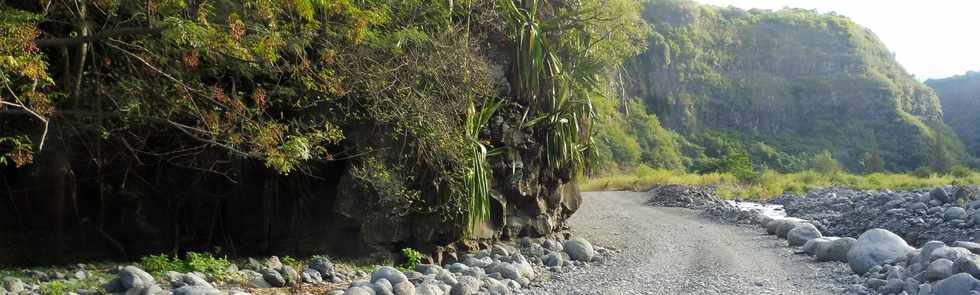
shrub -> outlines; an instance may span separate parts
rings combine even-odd
[[[948,173],[948,175],[950,175],[957,178],[966,178],[970,177],[973,173],[973,171],[969,168],[961,165],[957,165],[957,166],[952,167]]]
[[[199,272],[204,274],[213,279],[220,281],[224,278],[226,268],[232,264],[224,257],[217,258],[208,253],[188,252],[184,262],[186,266],[186,272]]]
[[[151,273],[162,273],[168,271],[182,271],[183,267],[181,261],[175,257],[164,254],[152,255],[142,257],[138,265],[144,270]]]
[[[828,151],[824,151],[818,154],[817,154],[812,163],[813,169],[819,173],[827,175],[832,175],[837,174],[841,172],[841,165],[837,160],[833,158],[832,154]]]
[[[187,272],[200,272],[212,279],[220,281],[225,278],[225,269],[232,264],[224,257],[215,257],[209,253],[187,252],[185,257],[182,261],[180,258],[171,256],[165,254],[145,256],[140,259],[139,266],[146,271],[156,275],[171,271],[186,273]]]
[[[912,172],[912,175],[919,178],[929,178],[934,174],[933,170],[928,167],[923,166],[916,169]]]
[[[412,248],[405,248],[401,250],[404,257],[406,261],[400,267],[406,270],[414,270],[416,266],[422,262],[423,254],[420,252]]]

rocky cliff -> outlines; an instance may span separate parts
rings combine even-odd
[[[895,61],[894,56],[871,31],[856,24],[844,16],[797,9],[774,11],[706,6],[685,0],[654,0],[647,4],[644,16],[655,27],[648,51],[634,60],[628,71],[633,78],[632,91],[667,128],[678,131],[693,142],[704,146],[718,140],[731,142],[750,153],[755,164],[782,170],[796,170],[821,150],[828,150],[851,170],[860,171],[872,170],[862,163],[873,154],[880,154],[886,170],[901,171],[929,165],[938,157],[963,158],[960,144],[944,123],[939,101],[933,91],[910,75]]]
[[[944,121],[951,127],[967,146],[969,152],[974,156],[980,156],[980,72],[970,72],[965,74],[943,79],[931,79],[924,82],[933,88],[938,95],[944,112]]]

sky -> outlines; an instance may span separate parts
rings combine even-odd
[[[719,6],[733,6],[745,9],[757,8],[777,10],[784,7],[812,9],[822,12],[834,12],[847,16],[857,23],[872,30],[896,56],[898,62],[918,79],[943,78],[964,73],[968,71],[980,71],[980,0],[696,0],[697,2]]]

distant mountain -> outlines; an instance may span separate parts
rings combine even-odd
[[[925,83],[934,89],[939,96],[944,112],[944,120],[958,135],[965,143],[969,152],[975,156],[980,156],[980,72],[969,72],[969,73],[948,78],[927,80]]]
[[[945,123],[938,98],[932,90],[909,74],[895,61],[894,56],[874,34],[843,16],[798,9],[787,9],[776,11],[713,7],[685,0],[650,0],[646,6],[645,17],[654,30],[648,50],[629,64],[629,92],[644,104],[648,112],[655,114],[663,126],[680,134],[695,147],[684,152],[696,168],[698,158],[720,158],[732,153],[748,153],[754,165],[781,170],[805,169],[813,155],[826,150],[852,171],[886,170],[905,171],[924,166],[947,167],[965,158],[962,144]]]

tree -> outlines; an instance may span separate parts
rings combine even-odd
[[[816,171],[823,174],[830,175],[836,174],[842,171],[841,166],[837,160],[833,158],[833,156],[830,151],[826,150],[816,155],[812,163],[812,168]]]
[[[866,170],[873,173],[880,172],[884,172],[884,165],[883,161],[881,157],[880,151],[876,146],[867,156],[865,162]]]

